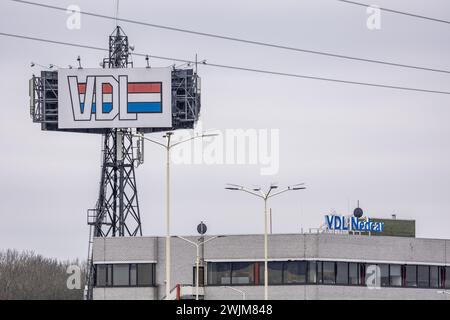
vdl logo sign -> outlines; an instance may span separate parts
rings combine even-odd
[[[58,69],[58,123],[60,128],[92,128],[149,127],[171,127],[171,72],[169,68],[158,68],[152,69],[138,68],[136,69]]]
[[[367,221],[361,220],[357,217],[353,217],[349,218],[343,216],[333,215],[326,215],[325,218],[326,226],[331,230],[347,231],[351,230],[351,231],[374,232],[384,232],[384,222],[374,222],[369,220]]]
[[[68,76],[69,89],[73,112],[75,121],[90,121],[92,114],[95,114],[96,120],[113,120],[118,116],[120,120],[137,120],[137,113],[162,113],[162,82],[128,83],[128,76],[119,76],[118,80],[111,76],[87,76],[86,83],[79,83],[76,76]],[[102,107],[97,109],[97,105]]]
[[[347,217],[336,215],[325,215],[325,222],[328,229],[330,230],[349,231],[376,232],[384,232],[384,222],[375,222],[368,219],[367,221],[360,219],[363,215],[363,210],[358,206],[354,211],[354,217]]]

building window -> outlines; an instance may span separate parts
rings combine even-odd
[[[439,288],[440,286],[439,267],[435,266],[430,266],[430,287],[433,288]]]
[[[322,265],[322,269],[323,283],[326,284],[335,284],[335,263],[333,262],[323,262]]]
[[[445,271],[443,276],[444,282],[444,284],[445,288],[449,289],[450,287],[450,267],[445,267]]]
[[[269,263],[268,261],[268,283],[271,285],[279,285],[283,283],[283,262],[274,261],[270,261]],[[264,263],[262,262],[263,263],[259,263],[260,267],[259,275],[260,279],[259,283],[264,285]]]
[[[408,287],[417,287],[417,266],[413,265],[406,265],[405,268],[405,286]]]
[[[254,284],[254,265],[253,263],[243,262],[235,262],[237,263],[232,263],[232,276],[231,283],[234,284]]]
[[[131,286],[154,286],[154,264],[97,264],[95,267],[95,283],[97,287],[118,286],[116,287]]]
[[[96,286],[102,287],[107,285],[107,265],[103,265],[103,264],[101,265],[96,265]]]
[[[154,280],[153,282],[154,277],[153,266],[152,264],[138,264],[137,267],[137,280],[138,286],[150,286],[154,285]]]
[[[419,265],[417,268],[417,272],[418,286],[424,288],[428,288],[430,285],[430,270],[429,266],[427,266]]]
[[[319,261],[318,263],[317,261],[317,273],[318,283],[322,284],[323,282],[323,263]]]
[[[381,286],[389,286],[389,265],[387,264],[381,264],[377,266],[380,268],[380,282]]]
[[[313,261],[309,261],[308,264],[308,271],[307,282],[309,283],[313,283],[313,284],[317,283],[317,262]]]
[[[113,267],[113,285],[116,286],[129,286],[130,282],[129,275],[129,264],[114,264]]]
[[[336,265],[336,283],[339,284],[348,284],[348,263],[346,262],[337,262]]]
[[[396,286],[400,287],[402,285],[402,281],[401,270],[402,270],[401,265],[395,265],[391,264],[389,267],[390,271],[390,286]]]
[[[381,286],[381,273],[378,265],[376,264],[370,263],[366,263],[364,264],[365,276],[365,285],[368,287],[376,287]]]
[[[336,261],[269,261],[268,265],[269,269],[268,275],[269,285],[309,284],[366,285],[366,269],[369,270],[367,274],[368,279],[372,281],[376,278],[376,284],[385,287],[446,288],[450,290],[450,267],[438,266],[387,264],[376,264]],[[208,263],[208,285],[264,285],[264,262],[219,262],[217,263]],[[125,269],[115,265],[113,270],[111,265],[99,265],[96,270],[96,282],[98,286],[107,286],[112,284],[111,277],[114,276],[114,285],[122,285],[126,282],[122,277],[125,273]],[[141,286],[140,267],[139,263],[136,270],[136,265],[129,265],[129,281],[132,286],[137,271],[137,283]],[[202,276],[199,281],[202,285]]]
[[[349,263],[349,284],[352,285],[357,285],[361,284],[360,269],[358,265],[358,263]]]
[[[289,261],[284,263],[284,283],[288,284],[305,283],[306,283],[306,276],[307,262],[303,261]]]
[[[107,264],[109,265],[106,265],[107,271],[107,275],[106,286],[112,286],[113,284],[112,280],[114,279],[112,279],[113,273],[113,269],[111,264]]]
[[[137,265],[135,264],[131,264],[130,267],[130,285],[133,286],[137,286]]]
[[[208,284],[216,285],[231,284],[231,263],[219,262],[217,263],[210,263],[208,266]]]
[[[359,263],[360,277],[361,281],[360,279],[360,285],[365,285],[366,283],[366,265],[363,263]]]

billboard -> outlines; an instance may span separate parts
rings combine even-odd
[[[58,128],[64,129],[115,128],[137,128],[172,127],[171,94],[171,68],[116,68],[110,69],[96,68],[86,69],[58,69]]]

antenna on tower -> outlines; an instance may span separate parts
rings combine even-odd
[[[197,74],[198,63],[197,52],[195,55],[195,74]]]
[[[118,20],[119,4],[119,0],[116,0],[116,7],[115,18],[115,22],[117,28],[118,26]]]

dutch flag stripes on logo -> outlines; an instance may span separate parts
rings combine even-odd
[[[128,95],[127,96],[128,100],[127,105],[127,113],[162,113],[162,82],[130,82],[127,86]],[[103,84],[102,89],[102,98],[103,102],[102,107],[102,113],[109,113],[112,109],[112,86],[108,84]],[[81,113],[84,113],[84,105],[86,89],[86,83],[78,83],[78,91],[80,99],[80,108]],[[96,113],[96,100],[94,92],[92,107],[92,113]]]

